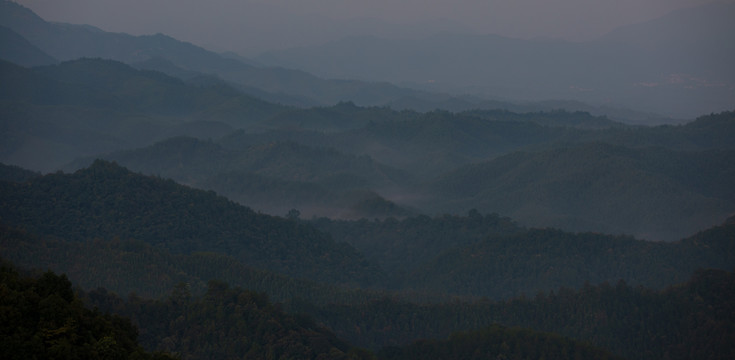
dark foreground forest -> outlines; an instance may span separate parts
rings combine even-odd
[[[234,357],[277,358],[421,358],[434,353],[439,359],[453,354],[460,358],[576,358],[682,359],[691,357],[726,358],[732,356],[734,275],[730,272],[735,252],[735,224],[733,220],[673,243],[651,242],[630,237],[521,227],[508,218],[471,211],[465,216],[417,216],[398,219],[346,221],[322,218],[309,221],[261,214],[209,192],[190,188],[168,180],[136,174],[113,163],[100,161],[72,174],[41,175],[14,167],[4,167],[0,190],[2,229],[0,248],[3,257],[27,269],[50,269],[68,274],[61,277],[47,273],[42,275],[66,289],[66,302],[97,309],[99,316],[125,316],[137,327],[141,348],[188,358]],[[20,321],[29,317],[21,311],[42,311],[45,294],[29,295],[25,289],[39,288],[6,266],[6,276],[13,284],[2,288],[17,295],[8,296],[8,316]],[[31,332],[59,328],[69,320],[64,318],[48,326],[42,319],[27,325]],[[6,346],[21,346],[18,342],[33,342],[34,334],[25,339],[10,341]],[[74,298],[67,276],[80,286]],[[31,309],[10,310],[27,302]],[[92,349],[100,338],[87,339]],[[34,300],[20,300],[21,294],[32,296]]]
[[[3,263],[1,288],[4,317],[0,347],[9,358],[162,359],[174,357],[189,359],[222,358],[375,359],[567,359],[689,359],[693,358],[728,359],[735,355],[732,345],[735,308],[730,300],[735,293],[735,274],[722,271],[699,271],[689,282],[659,291],[630,287],[621,282],[615,285],[586,286],[578,291],[563,289],[556,294],[539,294],[533,299],[522,298],[501,302],[481,301],[473,303],[458,302],[429,305],[415,305],[385,298],[360,305],[329,306],[318,309],[306,309],[309,305],[300,304],[301,311],[309,311],[322,321],[321,326],[311,315],[287,315],[281,305],[273,305],[265,294],[230,287],[221,281],[210,281],[205,294],[193,297],[186,283],[179,284],[162,300],[146,300],[133,295],[124,299],[102,288],[88,292],[74,291],[67,277],[48,272],[36,276],[22,275],[8,263]],[[374,351],[355,347],[343,338],[367,345],[385,344]],[[445,334],[453,328],[475,329]],[[157,350],[154,354],[144,352],[143,347]],[[325,328],[328,323],[338,335]],[[434,340],[413,340],[418,336]],[[498,323],[515,324],[508,328]]]

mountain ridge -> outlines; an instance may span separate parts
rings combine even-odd
[[[115,237],[136,239],[155,246],[160,246],[172,252],[185,254],[200,251],[213,251],[233,255],[243,262],[301,277],[316,279],[326,277],[338,282],[371,282],[372,272],[356,251],[348,245],[335,243],[332,239],[310,227],[296,222],[261,214],[210,192],[192,189],[167,180],[136,174],[111,162],[97,161],[89,167],[71,174],[51,174],[36,178],[25,184],[3,183],[0,209],[3,222],[10,225],[21,226],[34,233],[55,236],[75,241],[91,241],[95,238],[111,239]],[[316,266],[313,261],[323,263]]]

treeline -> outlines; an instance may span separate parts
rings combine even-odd
[[[680,126],[633,127],[612,123],[582,129],[582,124],[606,123],[610,121],[583,113],[562,112],[518,114],[505,111],[480,111],[457,113],[438,111],[422,114],[339,104],[334,107],[293,111],[278,115],[281,120],[292,116],[295,123],[303,121],[308,129],[287,127],[259,132],[237,131],[212,142],[193,138],[172,138],[144,148],[99,155],[137,171],[166,177],[197,187],[213,190],[233,200],[271,214],[282,215],[294,207],[307,217],[366,218],[406,217],[415,214],[463,213],[473,208],[485,213],[500,213],[528,226],[554,227],[572,231],[589,231],[633,235],[651,240],[673,241],[719,223],[734,211],[735,194],[729,185],[735,180],[732,159],[734,148],[725,139],[734,135],[733,112],[709,115]],[[345,114],[374,119],[353,129],[330,131],[306,120],[323,112]],[[363,201],[358,194],[375,193],[373,201]],[[86,166],[91,160],[75,162],[70,168]]]
[[[335,240],[349,243],[361,252],[372,262],[376,263],[389,275],[392,287],[401,287],[404,277],[448,249],[470,245],[494,236],[521,233],[527,231],[510,219],[496,214],[483,214],[473,209],[463,216],[447,214],[433,217],[422,215],[406,217],[401,219],[390,217],[385,219],[335,220],[323,217],[308,221],[320,230],[330,234]]]
[[[286,219],[262,214],[206,191],[192,189],[167,180],[135,174],[113,163],[98,161],[90,167],[72,174],[51,174],[34,179],[27,183],[0,183],[0,218],[7,225],[24,229],[33,234],[52,236],[71,241],[91,241],[96,238],[111,240],[115,238],[138,240],[176,254],[187,254],[200,251],[216,252],[229,255],[252,266],[279,272],[296,277],[332,283],[374,284],[382,275],[378,267],[371,265],[352,247],[344,243],[336,243],[327,235],[310,226]]]
[[[133,296],[124,301],[102,288],[88,292],[85,297],[97,307],[129,316],[141,329],[140,341],[146,348],[163,350],[179,354],[188,359],[238,358],[287,359],[363,359],[369,353],[356,349],[338,338],[325,328],[319,326],[308,317],[288,315],[269,301],[267,295],[237,288],[232,288],[226,283],[212,279],[207,285],[207,290],[203,296],[193,297],[186,283],[179,283],[166,299],[158,300],[147,300]]]
[[[473,209],[465,216],[444,215],[435,217],[419,216],[401,219],[341,221],[323,218],[310,221],[319,229],[331,234],[336,240],[350,243],[370,260],[381,266],[389,276],[389,287],[400,289],[412,289],[430,293],[445,293],[503,299],[566,287],[579,288],[585,283],[615,282],[622,279],[631,284],[657,289],[685,281],[699,268],[729,269],[735,261],[735,229],[732,220],[685,239],[673,242],[655,242],[639,240],[629,236],[617,236],[594,233],[572,233],[554,229],[531,229],[520,227],[511,220],[495,214],[484,215]]]
[[[187,358],[222,358],[234,356],[257,357],[265,355],[269,358],[338,359],[418,359],[422,358],[493,359],[562,358],[615,359],[611,353],[598,347],[555,334],[541,333],[528,329],[508,328],[495,324],[479,331],[455,333],[445,340],[420,340],[405,346],[385,346],[375,353],[349,345],[314,321],[310,315],[285,315],[280,306],[269,303],[266,295],[229,287],[226,283],[210,280],[206,294],[198,298],[190,295],[187,284],[179,284],[166,299],[154,301],[131,297],[125,301],[101,288],[87,293],[88,300],[101,308],[130,316],[141,328],[141,341],[146,347],[186,354]]]
[[[614,284],[586,285],[578,290],[563,288],[548,292],[541,292],[532,297],[521,297],[504,301],[481,300],[476,302],[459,301],[424,305],[387,299],[377,300],[361,305],[343,305],[315,306],[304,303],[290,303],[285,307],[291,311],[313,314],[317,321],[334,330],[337,335],[357,345],[372,348],[388,346],[402,346],[418,338],[429,339],[444,339],[455,331],[487,328],[497,324],[559,334],[612,351],[615,355],[630,359],[728,359],[735,356],[735,328],[735,306],[731,300],[735,293],[735,273],[721,270],[700,270],[687,282],[656,291],[638,286],[631,286],[621,281]],[[453,349],[431,343],[420,350],[421,355],[430,349]]]
[[[495,359],[499,356],[515,359],[526,358],[532,354],[544,357],[566,354],[588,358],[611,359],[611,355],[605,351],[556,335],[494,326],[481,332],[455,334],[446,341],[420,341],[409,347],[389,347],[376,354],[350,345],[307,316],[286,314],[281,307],[270,302],[265,294],[231,287],[222,281],[209,281],[204,296],[194,297],[186,283],[179,283],[164,300],[147,300],[134,296],[124,300],[102,288],[75,295],[67,276],[47,272],[35,277],[22,275],[4,260],[0,269],[0,305],[5,313],[0,329],[0,350],[6,359],[50,358],[69,359],[173,359],[249,358],[266,359],[415,359],[419,353],[443,347],[455,355],[474,354],[474,359]],[[111,313],[126,314],[137,326],[127,318]],[[91,310],[83,304],[90,304],[95,308]],[[144,348],[156,350],[147,352]]]
[[[196,326],[212,314],[190,317],[198,323],[174,328],[171,319],[155,319],[156,314],[165,314],[166,293],[173,287],[196,303],[211,298],[212,285],[224,290],[227,301],[238,298],[242,290],[264,292],[290,312],[309,315],[349,344],[377,351],[386,346],[404,347],[417,339],[446,339],[452,332],[486,329],[495,324],[555,333],[611,350],[627,358],[674,358],[680,354],[702,353],[712,358],[732,351],[718,333],[728,339],[731,308],[721,303],[732,291],[732,274],[718,270],[701,271],[689,284],[658,290],[681,281],[698,268],[731,269],[735,250],[735,219],[675,243],[646,242],[630,237],[524,228],[499,215],[470,211],[467,216],[419,216],[402,219],[339,221],[326,219],[300,220],[295,214],[289,219],[263,215],[205,191],[191,189],[168,180],[135,174],[113,163],[98,161],[91,167],[72,174],[51,174],[13,182],[0,182],[0,254],[23,266],[63,271],[85,288],[107,288],[125,295],[134,292],[129,301],[107,299],[99,306],[133,318],[149,348],[170,350],[170,331]],[[190,334],[177,339],[203,344],[203,351],[216,353],[212,340],[184,340]],[[230,324],[233,330],[217,337],[219,342],[240,331],[237,324]],[[334,345],[347,357],[353,349]],[[220,311],[237,311],[236,302]],[[137,314],[149,305],[158,310]],[[312,274],[312,281],[298,280],[306,274]],[[109,298],[107,291],[99,291],[99,298]],[[127,302],[140,305],[138,310],[128,307]],[[380,266],[391,269],[392,279]],[[143,300],[141,295],[160,299]],[[462,295],[452,299],[446,293]]]
[[[51,236],[39,236],[30,234],[25,230],[0,225],[0,253],[5,258],[25,268],[46,268],[65,273],[80,286],[88,290],[103,287],[118,294],[132,294],[145,298],[159,299],[167,296],[171,288],[180,283],[188,283],[190,292],[196,297],[206,292],[208,280],[219,279],[235,286],[269,294],[270,299],[281,302],[297,298],[316,304],[339,303],[357,303],[387,296],[386,291],[361,289],[350,286],[316,282],[287,276],[282,274],[257,268],[230,255],[213,252],[196,252],[189,254],[174,254],[139,240],[114,238],[110,239],[96,238],[90,241],[70,241]],[[449,298],[434,294],[421,294],[422,298],[441,300]],[[416,298],[419,294],[407,293],[400,298]]]
[[[291,315],[269,301],[267,295],[237,288],[220,281],[210,281],[203,296],[193,296],[187,283],[177,284],[166,298],[149,300],[132,295],[125,300],[101,288],[76,296],[67,277],[47,272],[36,277],[22,276],[7,263],[3,263],[0,301],[7,315],[1,327],[3,336],[0,345],[6,358],[97,358],[166,359],[172,354],[188,359],[245,357],[281,359],[290,358],[317,359],[497,359],[577,358],[612,359],[620,356],[630,359],[729,359],[735,355],[734,338],[735,309],[730,301],[735,294],[735,273],[712,270],[699,271],[686,283],[657,292],[625,284],[588,286],[578,291],[568,289],[500,302],[480,301],[420,305],[385,299],[362,305],[333,305],[318,307],[312,305],[291,303],[284,305],[288,312],[299,311],[305,315]],[[350,344],[375,348],[375,353]],[[91,311],[82,304],[94,307]]]
[[[0,245],[8,258],[23,266],[48,267],[75,275],[85,287],[104,286],[124,294],[134,291],[153,297],[163,296],[161,284],[170,286],[182,281],[191,283],[195,292],[202,291],[208,279],[221,279],[253,290],[266,291],[280,301],[300,297],[319,304],[327,298],[355,300],[354,292],[339,286],[397,290],[423,300],[447,298],[445,294],[502,299],[565,287],[578,288],[585,283],[615,282],[621,278],[630,284],[659,289],[685,280],[698,268],[728,269],[735,260],[735,226],[729,222],[686,239],[669,243],[643,241],[627,236],[615,236],[592,233],[572,233],[551,229],[527,229],[502,216],[471,211],[466,215],[416,216],[399,219],[344,221],[326,219],[300,220],[296,210],[289,219],[261,214],[205,191],[192,189],[167,180],[135,174],[113,163],[98,161],[91,167],[72,174],[51,174],[18,183],[0,182],[0,218],[3,230]],[[333,284],[300,286],[295,279],[310,280],[304,284]]]

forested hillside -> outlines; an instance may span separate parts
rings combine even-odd
[[[387,299],[380,300],[357,306],[336,305],[309,308],[306,304],[294,304],[293,309],[313,313],[316,319],[333,329],[337,335],[357,345],[370,347],[405,344],[417,338],[444,339],[452,332],[461,329],[485,329],[496,323],[556,333],[608,349],[614,354],[629,359],[728,359],[735,354],[732,340],[735,335],[733,328],[735,310],[730,300],[735,289],[733,272],[709,270],[697,272],[688,282],[655,292],[643,287],[634,287],[622,282],[587,285],[576,291],[565,288],[500,302],[485,300],[474,302],[452,302],[420,305]],[[420,343],[414,347],[417,351],[425,351],[432,345],[438,351],[449,351],[451,344]],[[487,339],[488,347],[493,342]]]
[[[630,148],[602,143],[582,143],[538,152],[517,152],[485,162],[471,165],[444,175],[431,185],[432,189],[427,194],[438,194],[419,209],[431,205],[454,211],[470,208],[501,213],[523,222],[543,226],[558,226],[564,228],[612,233],[627,232],[651,240],[668,240],[694,233],[723,221],[732,212],[735,199],[731,184],[735,183],[735,153],[731,150],[717,150],[684,152],[652,147]],[[688,219],[677,223],[671,219]]]
[[[653,49],[684,55],[668,37],[650,33],[636,39],[634,27],[591,44],[447,34],[398,41],[393,57],[439,46],[457,50],[426,58],[424,64],[484,61],[482,74],[462,65],[451,70],[479,81],[497,73],[495,80],[448,95],[355,80],[326,80],[302,71],[269,67],[231,52],[219,54],[162,34],[138,36],[107,32],[91,26],[48,22],[15,1],[0,0],[0,359],[388,359],[733,359],[735,348],[735,109],[694,117],[679,113],[691,103],[720,105],[730,74],[714,83],[707,76],[723,71],[726,57],[711,58],[712,70],[698,78],[675,69],[700,69],[703,51],[658,67]],[[580,98],[511,103],[503,93],[540,94],[563,82],[564,92],[604,97],[598,75],[616,78],[603,86],[676,114],[677,120],[617,107],[610,96],[592,105],[579,102]],[[559,63],[553,73],[534,66],[533,79],[493,95],[474,93],[485,86],[497,86],[528,68],[526,60]],[[366,61],[380,64],[391,59],[376,53],[353,63],[333,65],[333,72]],[[382,70],[403,72],[407,79],[427,69],[418,64]],[[653,32],[672,26],[672,17],[640,26]],[[418,86],[427,89],[442,85],[426,76]],[[733,27],[717,13],[717,27]],[[456,57],[474,45],[473,57]],[[623,55],[636,62],[614,62]],[[671,73],[642,74],[652,69]],[[723,42],[720,34],[707,39]]]
[[[288,141],[241,145],[235,148],[229,148],[215,142],[183,137],[167,139],[146,148],[109,154],[104,158],[140,172],[166,177],[196,187],[214,191],[235,201],[271,214],[284,215],[291,209],[299,209],[305,218],[314,215],[354,218],[367,217],[406,216],[409,212],[381,198],[375,191],[389,192],[404,188],[415,181],[409,173],[376,162],[369,157],[344,154],[332,148],[311,147]]]
[[[383,267],[389,275],[392,287],[413,289],[431,293],[446,293],[502,299],[565,287],[579,288],[585,283],[613,282],[622,279],[631,284],[657,289],[684,281],[696,270],[702,268],[730,269],[735,262],[735,229],[731,218],[725,223],[682,240],[667,243],[640,240],[627,236],[616,236],[597,233],[571,233],[553,229],[529,229],[520,227],[509,219],[500,217],[496,214],[484,215],[473,209],[467,216],[411,217],[399,221],[395,219],[348,221],[338,221],[322,218],[311,222],[318,228],[333,235],[336,240],[350,243],[370,260]]]
[[[114,282],[113,288],[131,292],[138,280],[138,292],[161,296],[155,281],[170,284],[186,280],[201,287],[210,278],[224,278],[238,284],[257,284],[264,276],[253,269],[265,269],[293,277],[328,283],[420,291],[424,293],[484,296],[498,299],[567,287],[580,287],[583,283],[624,280],[632,284],[660,288],[682,281],[698,268],[726,268],[735,261],[732,227],[729,223],[709,230],[689,239],[668,243],[658,243],[621,236],[522,228],[508,218],[471,211],[467,216],[409,217],[400,221],[393,218],[381,220],[337,221],[324,218],[308,222],[299,219],[297,210],[287,219],[260,214],[210,192],[192,189],[167,180],[135,174],[113,163],[98,161],[89,167],[71,174],[51,174],[21,182],[2,182],[0,218],[7,228],[4,250],[15,253],[8,258],[25,266],[40,266],[46,261],[64,271],[76,274],[79,268],[71,265],[82,263],[88,268],[103,269],[104,259],[114,259],[121,271],[79,272],[87,286]],[[253,280],[239,282],[227,267],[239,268]],[[126,264],[133,261],[143,266],[135,269],[136,276],[122,275],[137,268]],[[13,229],[19,229],[43,241],[28,239]]]
[[[0,191],[1,195],[0,218],[6,225],[22,228],[33,234],[51,236],[75,242],[108,241],[118,238],[124,240],[132,239],[178,254],[206,251],[228,254],[250,265],[273,270],[298,277],[340,283],[356,283],[366,285],[374,282],[381,274],[348,244],[334,242],[328,235],[294,221],[256,213],[250,209],[232,202],[211,192],[192,189],[170,181],[135,174],[113,163],[98,161],[90,167],[70,175],[53,174],[34,179],[27,183],[2,183]]]
[[[253,132],[240,130],[210,142],[176,137],[144,148],[99,155],[144,173],[167,177],[197,187],[213,190],[245,205],[275,215],[283,215],[291,209],[299,210],[305,217],[368,218],[403,217],[415,214],[462,214],[471,209],[508,216],[526,226],[553,227],[571,231],[587,231],[632,235],[644,239],[674,241],[720,223],[735,211],[735,195],[730,184],[735,182],[731,137],[735,135],[735,112],[712,114],[679,126],[629,127],[587,114],[561,111],[520,114],[504,111],[443,112],[419,113],[340,104],[330,108],[288,111],[278,114],[279,121],[304,121],[307,127]],[[339,131],[318,119],[326,113],[342,114],[345,130]],[[68,165],[68,170],[86,166],[91,158]],[[376,121],[351,123],[349,119],[373,118]]]

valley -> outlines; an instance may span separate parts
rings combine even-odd
[[[253,58],[215,52],[163,34],[137,35],[109,32],[90,26],[47,21],[16,2],[1,0],[0,11],[0,307],[4,310],[0,354],[13,358],[209,359],[214,358],[299,359],[690,359],[724,359],[734,357],[735,229],[735,109],[726,66],[696,56],[656,66],[671,51],[670,24],[694,22],[683,11],[635,26],[626,26],[594,41],[579,43],[451,34],[388,41],[376,36],[350,37],[318,46],[266,52]],[[718,86],[692,86],[686,81],[628,91],[630,83],[683,71],[719,81]],[[604,86],[608,99],[624,93],[636,101],[605,102],[575,94],[581,87]],[[426,71],[443,75],[430,84],[418,84]],[[704,6],[696,14],[731,8],[723,4]],[[568,55],[584,66],[558,67]],[[496,66],[474,76],[480,62]],[[487,96],[496,90],[513,100]],[[713,44],[699,48],[706,59]],[[711,28],[728,27],[715,18]],[[538,63],[520,62],[523,53]]]

